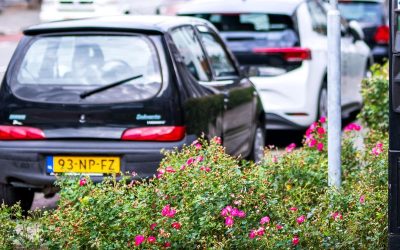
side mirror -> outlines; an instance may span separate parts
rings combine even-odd
[[[357,21],[352,20],[352,21],[349,22],[349,27],[348,25],[349,31],[349,32],[353,37],[355,42],[356,41],[364,40],[365,36],[364,37],[364,33],[360,25]]]

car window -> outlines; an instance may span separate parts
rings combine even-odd
[[[255,13],[226,14],[213,13],[213,14],[204,13],[202,14],[185,14],[185,16],[192,16],[205,19],[209,21],[220,31],[231,31],[238,32],[242,31],[247,32],[258,32],[279,31],[289,29],[294,29],[293,21],[290,16],[277,14]]]
[[[317,1],[313,0],[312,1],[308,1],[308,7],[312,21],[312,27],[314,31],[320,34],[325,35],[327,34],[327,16],[325,11],[321,5],[317,2]]]
[[[215,32],[205,26],[197,26],[202,41],[205,49],[208,55],[212,69],[216,77],[238,76],[237,71],[231,59],[221,41]]]
[[[174,29],[171,33],[172,38],[182,58],[184,63],[188,69],[195,78],[200,81],[210,81],[210,71],[206,56],[197,37],[194,29],[190,26],[185,26]]]
[[[338,7],[340,11],[342,16],[346,19],[350,21],[355,20],[361,23],[365,24],[382,25],[383,23],[384,11],[381,4],[376,2],[363,2],[348,1],[344,2],[339,2]]]
[[[142,36],[109,36],[105,35],[79,36],[67,36],[38,37],[28,48],[16,73],[16,77],[11,86],[16,95],[23,98],[46,102],[79,103],[95,103],[126,102],[146,99],[155,95],[161,87],[162,79],[160,65],[156,49],[149,39]],[[142,75],[142,77],[84,99],[78,96],[83,92],[129,78],[138,75]]]

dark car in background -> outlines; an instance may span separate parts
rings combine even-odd
[[[35,26],[24,31],[24,35],[10,63],[0,89],[0,199],[11,205],[20,199],[25,210],[30,207],[35,190],[51,192],[56,173],[92,175],[93,181],[100,181],[104,176],[128,172],[137,174],[137,178],[146,178],[154,175],[162,156],[161,149],[170,149],[191,143],[202,134],[209,139],[220,136],[228,154],[251,158],[258,160],[262,157],[264,144],[264,112],[253,84],[240,71],[236,61],[210,23],[204,20],[186,17],[126,16],[49,23]]]
[[[349,21],[355,20],[355,21],[359,22],[364,32],[365,37],[365,41],[370,47],[375,62],[381,63],[388,58],[389,48],[389,32],[388,7],[384,0],[339,0],[338,7],[341,13],[342,17]]]

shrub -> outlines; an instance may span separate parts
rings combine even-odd
[[[359,115],[360,120],[365,124],[371,129],[379,131],[387,134],[389,127],[389,85],[388,64],[382,65],[377,65],[377,64],[373,66],[372,65],[371,70],[373,74],[373,77],[366,79],[362,82],[362,94],[364,105]]]
[[[353,157],[344,160],[344,180],[342,189],[334,190],[327,187],[327,163],[325,131],[322,122],[317,122],[310,128],[304,141],[305,147],[294,151],[291,146],[283,153],[271,148],[267,150],[264,161],[259,165],[249,164],[239,165],[238,160],[226,155],[217,138],[209,142],[202,139],[184,147],[181,151],[166,152],[166,157],[161,163],[157,178],[144,182],[120,182],[110,179],[96,186],[90,180],[63,178],[58,182],[62,188],[59,208],[45,216],[42,222],[42,237],[50,249],[59,248],[125,249],[134,247],[148,249],[158,249],[163,247],[180,248],[242,249],[335,248],[342,249],[386,246],[386,216],[387,206],[386,175],[387,163],[385,154],[387,138],[381,138],[382,144],[367,144],[365,152],[359,151],[353,146],[354,137],[358,132],[355,128],[346,132],[343,147],[344,157]]]

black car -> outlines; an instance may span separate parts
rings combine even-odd
[[[242,74],[235,59],[226,47],[214,28],[205,20],[185,17],[127,16],[66,21],[39,25],[27,29],[10,63],[0,89],[0,198],[10,205],[21,199],[26,210],[31,204],[34,190],[40,190],[52,195],[55,178],[54,173],[88,173],[94,181],[99,181],[106,175],[130,172],[136,172],[139,179],[154,176],[161,158],[160,149],[170,149],[191,143],[204,132],[205,138],[221,137],[228,154],[259,160],[263,153],[265,120],[257,92],[247,77]]]
[[[388,58],[389,48],[389,33],[388,8],[384,0],[339,0],[338,6],[342,16],[348,21],[354,20],[359,22],[364,32],[365,38],[365,42],[370,46],[374,62],[381,63]]]

